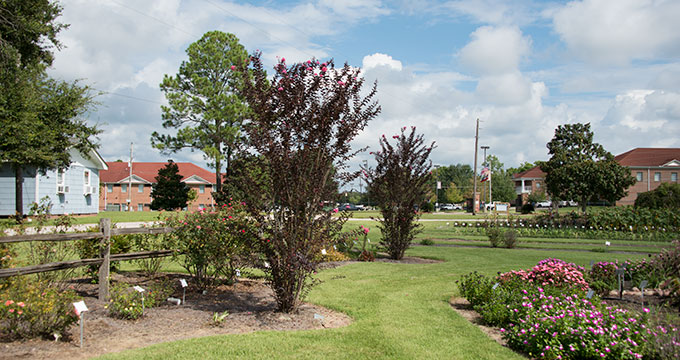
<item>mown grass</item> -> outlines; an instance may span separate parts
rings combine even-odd
[[[154,345],[150,347],[103,356],[104,359],[184,359],[188,358],[219,359],[417,359],[423,358],[446,359],[519,359],[523,358],[491,340],[475,326],[458,315],[448,304],[449,299],[457,294],[455,282],[461,275],[476,270],[491,276],[499,271],[531,267],[545,257],[557,257],[583,265],[589,263],[592,254],[558,251],[547,255],[544,251],[496,249],[478,249],[435,247],[417,247],[408,251],[406,255],[442,259],[443,263],[427,264],[357,263],[320,272],[319,277],[323,282],[310,293],[309,301],[347,314],[355,320],[348,327],[324,330],[279,332],[265,331],[246,334],[208,337]],[[636,258],[640,256],[605,253],[600,255],[606,260]]]

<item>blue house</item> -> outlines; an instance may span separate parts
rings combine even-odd
[[[52,204],[51,214],[93,214],[98,212],[99,204],[99,171],[108,169],[107,164],[95,150],[91,150],[86,157],[78,151],[71,148],[70,152],[72,164],[64,171],[52,170],[43,175],[31,168],[24,169],[23,190],[23,200],[24,214],[28,214],[32,203],[37,202],[48,196]],[[10,216],[15,214],[15,174],[9,163],[2,163],[0,167],[0,216]]]

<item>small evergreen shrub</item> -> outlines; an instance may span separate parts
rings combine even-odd
[[[486,232],[490,242],[491,246],[495,248],[498,247],[501,242],[501,239],[503,235],[503,233],[501,229],[495,226],[492,226],[487,228]]]
[[[421,245],[428,246],[434,245],[434,241],[431,239],[422,239],[420,242]]]
[[[534,212],[535,210],[533,204],[529,203],[522,205],[521,209],[521,213],[524,214],[529,214]]]

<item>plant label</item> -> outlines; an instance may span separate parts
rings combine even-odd
[[[267,262],[264,262],[264,266],[265,268],[269,268],[270,266],[271,265]]]
[[[610,241],[606,241],[605,244],[606,246],[610,246],[611,245]]]
[[[499,285],[499,283],[495,283],[492,288],[494,291]]]
[[[624,276],[625,270],[624,268],[619,268],[617,269],[616,270],[616,275],[619,276]]]
[[[139,286],[134,286],[133,289],[138,292],[142,293],[146,290],[145,289]]]
[[[240,269],[235,269],[235,271],[236,277],[240,277],[241,275]]]
[[[179,280],[182,287],[185,288],[188,286],[187,281],[185,279],[181,279]]]
[[[73,303],[76,315],[80,316],[82,312],[88,311],[88,309],[84,301],[81,300],[81,301]]]
[[[590,267],[592,268],[594,264],[594,260],[591,260],[590,263]]]
[[[336,251],[337,249],[336,245],[333,245],[333,247]]]
[[[648,281],[646,280],[642,280],[644,281],[641,281],[640,285],[640,289],[643,290],[645,289],[648,284]]]
[[[327,253],[326,249],[322,249],[321,251],[322,255],[326,255]]]
[[[314,314],[314,319],[319,320],[323,320],[324,318],[324,316],[319,314],[314,313],[316,314]]]
[[[589,289],[586,295],[587,300],[588,299],[591,299],[593,297],[594,293],[595,292],[591,289]]]

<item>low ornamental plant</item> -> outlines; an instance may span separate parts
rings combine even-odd
[[[134,290],[131,284],[123,282],[111,286],[109,303],[107,307],[110,316],[123,319],[130,320],[138,319],[143,315],[144,307],[150,307],[146,303],[142,304],[142,294]]]
[[[499,280],[503,282],[510,280],[517,277],[524,281],[540,286],[549,286],[564,289],[584,291],[588,289],[588,284],[584,279],[585,268],[559,259],[549,258],[541,261],[531,269],[516,271],[511,271],[500,275]]]
[[[498,247],[501,242],[501,240],[503,236],[503,232],[499,227],[493,226],[491,226],[486,229],[486,235],[488,236],[491,246],[495,248]]]
[[[0,337],[9,340],[42,337],[58,338],[65,334],[70,326],[78,320],[74,312],[72,304],[76,299],[76,295],[71,289],[61,290],[54,287],[49,287],[46,283],[27,279],[25,276],[15,278],[9,283],[4,284],[0,292]]]
[[[415,208],[422,203],[429,189],[429,182],[432,175],[430,170],[432,165],[429,156],[434,146],[434,142],[428,146],[425,143],[423,135],[417,135],[415,127],[411,127],[410,133],[403,127],[400,133],[391,137],[396,140],[396,144],[392,145],[384,134],[379,139],[381,150],[374,153],[376,163],[376,169],[362,168],[365,177],[369,185],[370,198],[375,201],[380,209],[382,217],[374,218],[382,232],[381,246],[385,248],[390,257],[397,260],[401,259],[415,237],[420,231],[421,225],[416,221],[420,215]]]
[[[601,296],[608,294],[612,290],[616,288],[617,284],[617,279],[616,274],[617,264],[613,262],[598,262],[593,264],[593,265],[587,276],[590,287],[593,290]]]
[[[511,249],[516,247],[517,241],[517,232],[514,230],[506,230],[503,235],[503,243],[506,248]]]
[[[234,201],[222,205],[219,210],[210,212],[200,211],[189,213],[177,213],[167,218],[166,225],[175,229],[166,237],[166,248],[175,250],[174,257],[195,279],[195,283],[201,290],[215,285],[219,276],[223,276],[230,280],[234,279],[237,269],[243,265],[252,254],[251,250],[256,238],[256,224],[244,211],[245,204]]]

